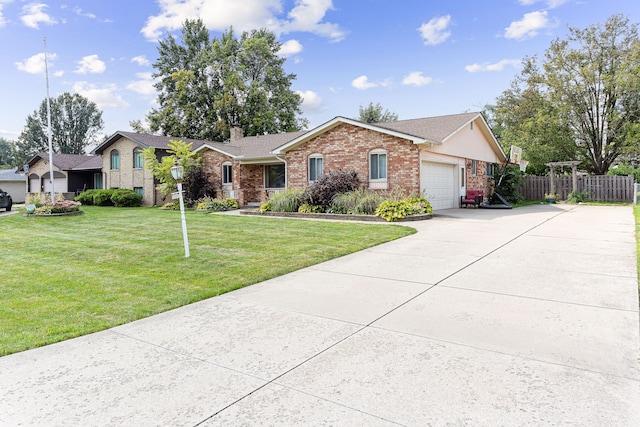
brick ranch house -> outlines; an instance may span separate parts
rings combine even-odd
[[[494,164],[505,163],[506,157],[482,115],[478,112],[375,124],[368,124],[344,117],[337,117],[309,131],[283,134],[246,137],[232,133],[232,140],[227,144],[206,142],[194,149],[202,155],[207,173],[220,191],[237,199],[242,206],[262,203],[272,193],[287,188],[305,188],[325,172],[339,170],[355,170],[367,189],[376,190],[390,190],[401,188],[408,192],[424,193],[435,210],[459,207],[461,195],[465,194],[467,189],[490,191],[490,178]]]
[[[166,155],[169,141],[179,139],[192,143],[192,150],[202,155],[204,168],[218,195],[237,199],[241,206],[259,205],[271,195],[287,188],[305,188],[324,173],[341,169],[346,171],[355,170],[366,188],[373,190],[391,190],[401,188],[408,192],[424,193],[435,210],[460,207],[460,195],[465,195],[467,189],[490,191],[493,164],[505,163],[507,158],[482,115],[476,112],[375,124],[363,123],[349,118],[337,117],[311,130],[288,133],[245,137],[239,128],[232,129],[230,141],[223,143],[117,131],[92,152],[103,159],[100,177],[102,188],[131,188],[143,196],[143,205],[161,205],[167,201],[155,189],[159,182],[144,167],[142,149],[154,147],[159,158]]]

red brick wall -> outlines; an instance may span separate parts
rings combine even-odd
[[[355,170],[363,183],[368,183],[369,171],[369,153],[373,150],[382,149],[387,151],[387,175],[388,189],[402,188],[409,192],[419,192],[420,188],[419,170],[420,164],[418,147],[411,142],[407,140],[373,131],[348,124],[341,124],[336,127],[291,150],[286,155],[288,175],[288,187],[293,188],[305,188],[308,184],[308,156],[319,153],[323,158],[323,172],[337,171],[341,169],[345,171]]]
[[[485,197],[492,193],[492,188],[491,183],[486,174],[487,170],[485,161],[476,161],[476,174],[477,175],[473,176],[472,171],[472,159],[466,159],[465,163],[466,167],[466,190],[484,190]]]
[[[222,197],[222,164],[233,160],[230,157],[213,150],[208,149],[203,151],[202,155],[204,172],[208,177],[216,192],[216,197]],[[234,164],[232,168],[234,189],[235,189],[236,180],[237,166]]]
[[[239,189],[239,198],[238,202],[242,206],[252,202],[261,202],[265,201],[264,178],[264,165],[249,165],[245,164],[238,167],[234,167],[233,175],[234,185],[234,189]]]

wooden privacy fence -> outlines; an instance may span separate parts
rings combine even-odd
[[[634,181],[633,176],[578,176],[577,190],[580,192],[588,191],[590,195],[590,200],[598,201],[617,202],[633,202],[634,196]],[[527,176],[523,178],[523,184],[518,193],[526,200],[540,200],[544,199],[545,194],[550,192],[550,176]],[[572,180],[572,176],[555,176],[556,192],[561,200],[566,200],[569,194],[573,189]]]

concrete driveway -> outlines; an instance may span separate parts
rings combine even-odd
[[[509,211],[461,209],[445,211],[432,220],[411,224],[419,230],[417,234],[202,302],[96,334],[0,358],[0,425],[123,425],[132,426],[327,425],[406,426],[443,425],[519,425],[640,426],[639,320],[634,222],[631,207],[551,206],[539,205]]]

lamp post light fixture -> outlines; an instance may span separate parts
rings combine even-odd
[[[180,165],[176,158],[174,165],[171,169],[171,173],[174,179],[176,180],[178,192],[181,215],[182,228],[184,244],[185,253],[185,257],[189,259],[190,255],[187,230],[184,206],[182,181],[184,174],[184,167]]]

